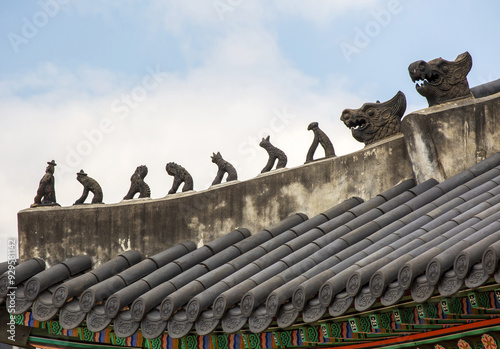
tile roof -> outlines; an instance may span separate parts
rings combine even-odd
[[[432,178],[417,185],[409,179],[364,202],[359,198],[351,198],[312,218],[299,213],[253,235],[246,229],[240,228],[198,248],[193,242],[184,242],[143,260],[137,251],[127,251],[93,270],[89,256],[77,256],[46,269],[43,261],[36,258],[27,260],[16,266],[15,290],[17,299],[15,313],[22,314],[30,309],[35,319],[45,321],[58,317],[62,328],[71,329],[85,323],[89,331],[98,332],[112,325],[117,337],[128,337],[140,330],[145,338],[157,338],[166,330],[172,338],[180,338],[192,332],[204,335],[220,329],[227,333],[234,333],[246,328],[255,333],[266,331],[270,327],[286,328],[298,323],[312,323],[322,320],[394,305],[410,297],[421,304],[437,294],[448,297],[464,289],[473,289],[488,283],[500,281],[498,262],[500,258],[500,154],[496,154],[469,169],[440,183]],[[0,278],[0,299],[4,299],[10,289],[6,270]]]

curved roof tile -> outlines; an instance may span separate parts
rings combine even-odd
[[[477,165],[440,183],[432,179],[418,185],[412,180],[405,181],[365,202],[358,198],[352,198],[312,218],[297,213],[254,235],[245,229],[238,229],[198,248],[191,242],[182,243],[144,260],[134,251],[128,251],[92,270],[88,256],[77,256],[45,270],[45,263],[39,259],[30,259],[16,266],[16,314],[32,310],[34,317],[42,321],[58,316],[63,328],[73,329],[86,320],[87,329],[98,331],[113,323],[116,336],[126,338],[141,330],[144,338],[156,338],[166,330],[172,338],[180,338],[192,332],[205,335],[217,330],[233,333],[248,327],[251,332],[259,333],[274,325],[284,329],[301,321],[307,323],[396,304],[409,297],[418,302],[424,302],[438,294],[444,297],[452,296],[465,288],[474,289],[494,280],[499,284],[500,233],[500,154],[496,154]],[[0,279],[0,299],[6,295],[9,286],[7,271],[3,269]]]

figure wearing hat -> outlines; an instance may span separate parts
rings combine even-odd
[[[77,179],[84,187],[82,195],[79,199],[75,201],[74,205],[83,204],[87,197],[90,190],[93,194],[92,204],[102,203],[103,195],[102,190],[100,186],[97,181],[92,178],[88,177],[88,175],[82,169],[77,174]]]
[[[48,166],[47,166],[45,174],[40,181],[38,189],[37,194],[34,199],[34,203],[30,207],[36,207],[42,205],[59,205],[56,203],[55,188],[55,182],[54,173],[56,164],[54,160],[50,161],[52,162],[47,162]]]

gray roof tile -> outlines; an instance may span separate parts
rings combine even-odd
[[[492,281],[490,275],[500,282],[500,154],[496,155],[438,184],[433,178],[416,186],[413,180],[404,181],[367,201],[352,198],[310,219],[302,214],[295,214],[252,236],[246,229],[238,229],[199,248],[189,241],[142,261],[136,252],[129,251],[93,270],[85,272],[90,267],[89,258],[80,256],[45,270],[43,260],[31,259],[16,266],[17,293],[19,297],[16,312],[21,313],[31,308],[40,322],[58,315],[61,325],[68,330],[77,326],[87,317],[87,327],[97,332],[113,323],[117,337],[128,337],[141,328],[145,338],[156,338],[166,329],[173,338],[181,337],[194,330],[201,335],[208,334],[220,327],[227,333],[234,333],[248,325],[250,331],[256,333],[266,330],[276,318],[277,326],[283,328],[293,325],[301,315],[304,322],[316,322],[327,316],[339,317],[350,311],[365,311],[375,306],[391,306],[400,301],[408,290],[415,302],[424,302],[437,293],[445,297],[452,296],[461,289],[478,287]],[[0,278],[0,300],[6,284],[5,272]]]
[[[33,276],[45,270],[46,266],[45,262],[38,258],[31,258],[19,264],[15,268],[15,279],[12,280],[12,283],[9,282],[8,272],[7,270],[3,272],[0,278],[0,299],[7,295],[9,286],[14,287],[20,284],[28,279]]]

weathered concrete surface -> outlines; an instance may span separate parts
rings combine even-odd
[[[408,178],[413,178],[412,168],[407,154],[403,135],[398,135],[345,156],[316,161],[295,168],[272,171],[247,181],[221,184],[204,191],[181,193],[158,199],[136,199],[115,204],[62,207],[42,207],[20,211],[18,216],[21,259],[40,257],[51,265],[72,256],[84,253],[90,255],[94,262],[106,261],[127,249],[136,249],[145,255],[155,254],[181,241],[191,240],[197,243],[210,241],[239,227],[249,228],[253,234],[295,212],[302,212],[312,217],[353,196],[368,199]]]
[[[405,136],[407,147],[417,182],[421,182],[431,177],[441,181],[458,173],[472,166],[478,162],[500,151],[500,93],[477,99],[471,98],[454,102],[450,102],[415,112],[408,115],[402,120],[402,130]]]

